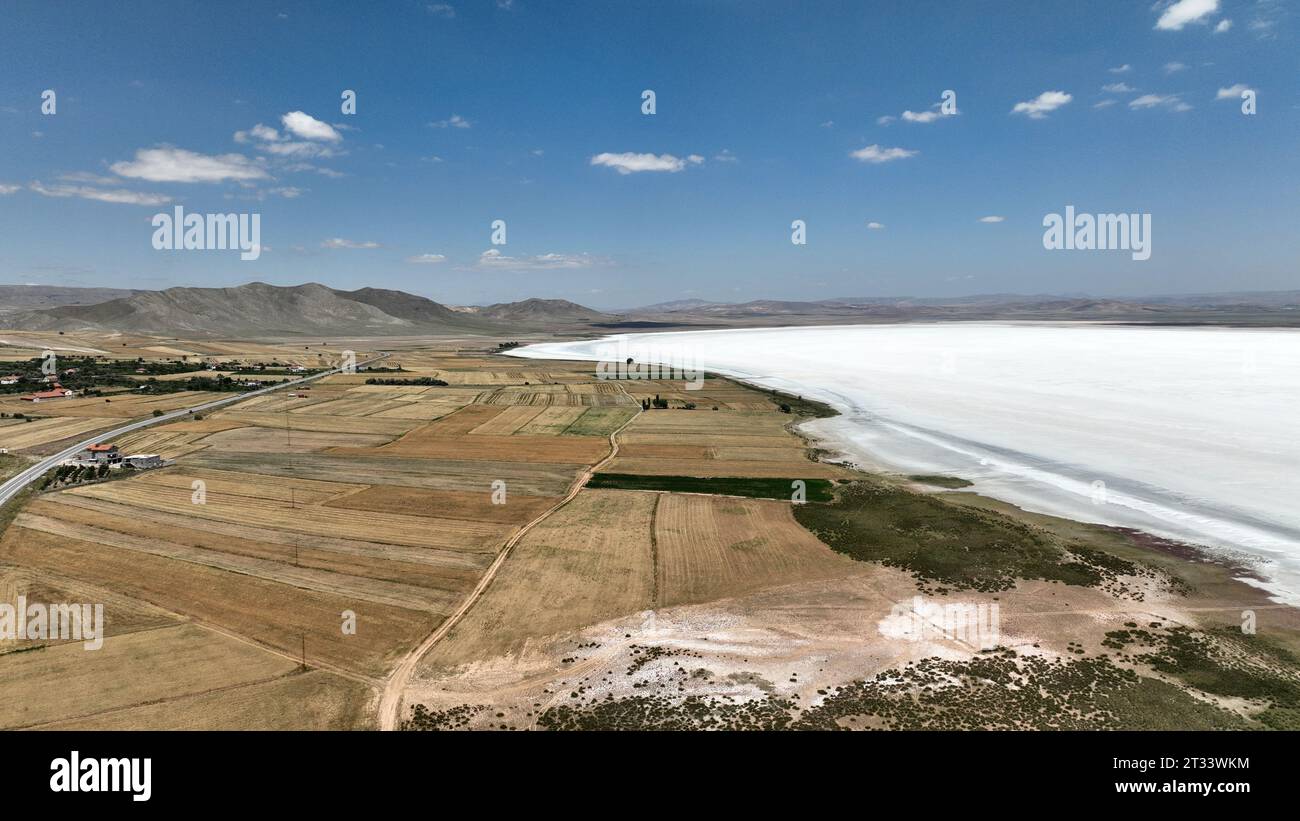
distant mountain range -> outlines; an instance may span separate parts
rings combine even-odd
[[[995,294],[953,298],[843,298],[815,301],[761,300],[730,304],[688,298],[610,314],[560,299],[534,299],[483,306],[447,306],[430,299],[400,291],[372,288],[344,291],[313,283],[285,287],[256,282],[232,288],[172,288],[161,291],[41,286],[0,285],[0,327],[12,330],[111,331],[178,336],[232,337],[319,336],[392,336],[440,334],[504,336],[544,332],[584,333],[677,328],[705,328],[838,323],[961,320],[1086,320],[1167,324],[1300,325],[1300,291],[1168,296],[1126,300],[1080,296]]]

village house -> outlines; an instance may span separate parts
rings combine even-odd
[[[0,376],[0,385],[11,385],[16,384],[21,380],[21,376],[12,374],[8,375]]]
[[[76,457],[77,462],[95,464],[117,464],[123,461],[118,446],[111,444],[94,444],[79,452]]]
[[[21,396],[20,400],[36,403],[50,400],[70,398],[75,396],[75,391],[65,388],[57,383],[55,383],[50,390],[38,391],[28,395]]]

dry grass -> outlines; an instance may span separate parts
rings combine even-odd
[[[327,452],[332,454],[371,455],[385,455],[405,458],[456,459],[471,455],[480,460],[506,462],[569,464],[593,464],[609,453],[609,441],[603,437],[575,436],[528,436],[454,435],[419,429],[397,441],[377,448],[332,448]]]
[[[284,453],[299,453],[319,451],[335,447],[373,447],[390,441],[392,437],[384,434],[367,434],[284,429],[279,430],[268,427],[249,427],[216,432],[205,437],[198,444],[228,452],[261,452],[272,450]]]
[[[165,557],[11,526],[0,543],[0,559],[55,571],[83,581],[90,581],[221,628],[297,658],[305,639],[309,665],[313,659],[371,675],[379,675],[404,651],[433,629],[443,614],[388,606],[348,596],[336,596]],[[347,609],[357,613],[360,626],[356,637],[341,633],[341,613]],[[147,666],[117,675],[133,686],[152,677],[141,673]],[[106,677],[96,685],[102,688],[115,679]],[[228,660],[217,667],[230,668]],[[203,678],[215,679],[215,671]]]
[[[586,411],[584,407],[545,407],[528,423],[515,432],[522,435],[558,435],[566,429],[579,417]]]
[[[386,486],[393,485],[473,492],[490,491],[493,480],[505,480],[511,493],[545,496],[562,496],[585,467],[579,464],[528,464],[510,461],[483,461],[472,459],[473,451],[464,451],[452,459],[401,458],[373,452],[369,455],[349,454],[229,454],[204,451],[188,457],[185,464],[198,467],[254,473],[269,476],[283,476]]]
[[[277,529],[312,536],[333,536],[362,540],[374,538],[379,523],[374,518],[343,510],[318,506],[291,506],[282,500],[211,493],[203,504],[194,504],[190,488],[142,484],[131,481],[118,481],[77,487],[60,493],[88,497],[149,510],[157,510],[190,517],[198,522],[208,520],[241,525],[254,534],[264,529]],[[427,517],[391,513],[382,517],[382,540],[391,544],[488,552],[493,552],[504,539],[508,529],[496,524],[447,519],[432,523]]]
[[[493,504],[492,492],[486,489],[479,492],[443,491],[397,486],[371,487],[324,502],[331,507],[380,513],[401,513],[417,516],[423,515],[441,518],[461,518],[473,521],[515,524],[521,525],[531,520],[559,501],[557,497],[523,495],[511,492],[507,484],[505,504]]]
[[[106,711],[87,717],[44,725],[43,729],[134,730],[143,727],[165,730],[336,730],[373,729],[374,688],[319,669],[300,673],[296,670],[280,677],[191,695],[175,695],[158,702]]]
[[[0,699],[0,727],[11,728],[61,721],[79,726],[81,717],[177,695],[203,693],[250,682],[272,680],[293,671],[295,665],[289,660],[193,625],[182,625],[107,637],[99,650],[87,651],[77,642],[39,650],[0,656],[0,671],[5,683],[5,698]]]
[[[200,424],[210,422],[215,426],[212,432],[243,426],[256,426],[283,431],[286,426],[293,431],[312,431],[336,433],[379,434],[390,436],[398,436],[417,426],[417,422],[397,419],[366,417],[362,418],[324,415],[315,413],[290,413],[286,419],[286,413],[277,413],[241,410],[228,410],[220,413],[216,418],[203,420]],[[238,408],[245,407],[241,402]],[[175,427],[169,424],[166,428]]]
[[[677,494],[663,494],[656,518],[656,539],[658,548],[659,604],[664,606],[699,602],[745,594],[767,587],[807,580],[840,577],[855,571],[855,562],[829,549],[794,520],[789,502]]]
[[[515,651],[530,638],[565,631],[653,606],[653,561],[650,535],[655,496],[651,494],[586,490],[532,531],[517,546],[483,597],[420,664],[426,671]]]
[[[16,423],[0,427],[0,446],[14,451],[28,449],[101,430],[106,430],[114,425],[114,421],[97,418],[55,417],[26,422],[20,420]],[[35,408],[28,406],[25,413],[34,414],[44,407],[45,402]]]

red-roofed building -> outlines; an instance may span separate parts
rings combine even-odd
[[[75,396],[75,392],[56,384],[51,390],[39,391],[20,397],[22,401],[38,402],[50,400],[70,398]]]
[[[77,454],[76,459],[81,462],[86,462],[116,464],[122,461],[122,457],[117,446],[112,444],[94,444]]]

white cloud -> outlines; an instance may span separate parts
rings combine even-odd
[[[525,269],[546,270],[582,268],[607,262],[608,261],[585,254],[572,255],[551,253],[532,256],[514,257],[503,255],[498,249],[490,249],[481,253],[477,264],[481,267],[504,269]]]
[[[1163,69],[1166,74],[1173,74],[1187,69],[1187,65],[1180,62],[1175,61],[1164,64]]]
[[[109,203],[151,206],[163,205],[171,201],[171,197],[165,195],[136,192],[123,189],[106,189],[80,185],[60,185],[46,186],[38,181],[33,181],[30,185],[31,190],[43,196],[61,198],[78,198]]]
[[[321,247],[329,249],[376,249],[382,247],[379,243],[371,241],[356,241],[340,238],[330,238],[321,243]]]
[[[897,118],[891,115],[884,115],[876,119],[876,123],[883,126],[888,125],[896,120]]]
[[[850,156],[861,161],[876,164],[881,164],[896,160],[908,158],[917,155],[919,151],[906,149],[899,147],[882,147],[876,143],[850,153]]]
[[[1109,72],[1115,74],[1122,74],[1131,71],[1131,65],[1126,63],[1120,66],[1108,69]]]
[[[296,158],[328,158],[336,156],[337,152],[328,146],[313,142],[291,141],[282,141],[278,142],[266,143],[259,146],[259,150],[281,157]]]
[[[445,255],[437,254],[427,253],[406,258],[406,262],[414,264],[436,264],[444,262],[446,259]]]
[[[1187,24],[1207,22],[1205,18],[1219,11],[1219,0],[1178,0],[1164,9],[1155,26],[1156,29],[1177,31],[1183,29]]]
[[[607,152],[591,156],[590,165],[604,166],[616,169],[622,175],[648,171],[675,173],[681,171],[689,164],[699,164],[703,162],[703,157],[693,154],[683,159],[670,154],[656,155],[652,153],[640,153],[626,152],[617,154]]]
[[[1184,102],[1179,95],[1169,95],[1147,94],[1136,98],[1128,103],[1129,107],[1135,110],[1157,108],[1161,107],[1176,111],[1184,111],[1191,110],[1191,106]]]
[[[1101,90],[1111,93],[1131,93],[1137,91],[1137,89],[1130,86],[1123,82],[1118,82],[1103,86]]]
[[[729,150],[731,149],[724,149],[713,157],[715,161],[731,163],[739,162],[738,157]]]
[[[1005,218],[1004,216],[996,215],[988,215],[980,218],[978,221],[982,223],[987,223],[991,224],[1004,222]]]
[[[834,120],[828,120],[821,123],[819,127],[826,128],[833,128],[834,124]]]
[[[1231,19],[1222,19],[1215,27],[1213,31],[1217,34],[1225,33],[1232,28],[1233,22]]]
[[[119,176],[147,180],[153,182],[220,182],[228,180],[254,180],[268,178],[266,171],[241,154],[207,155],[165,145],[154,148],[137,150],[134,161],[121,161],[111,165],[110,170]]]
[[[288,172],[313,172],[329,178],[341,178],[347,176],[344,173],[328,168],[316,166],[305,162],[298,162],[284,166],[284,170]]]
[[[1106,108],[1112,106],[1117,102],[1113,99],[1103,99],[1093,105],[1093,109],[1099,109]]]
[[[872,221],[867,223],[867,228],[873,230],[882,230],[885,226],[881,223]]]
[[[1218,89],[1215,100],[1234,99],[1240,99],[1243,92],[1250,90],[1248,86],[1239,83],[1226,88]]]
[[[901,119],[906,122],[923,123],[930,123],[940,119],[943,115],[936,111],[932,111],[914,112],[910,110],[905,110],[901,115]]]
[[[1013,108],[1011,113],[1022,113],[1032,119],[1043,119],[1049,113],[1071,102],[1073,98],[1071,94],[1060,91],[1045,91],[1033,100],[1017,103]]]
[[[4,184],[0,182],[0,196],[5,196],[10,195],[22,189],[21,185]]]
[[[453,113],[449,119],[429,123],[430,126],[436,128],[447,128],[451,127],[455,128],[466,129],[471,128],[471,122],[460,115]]]
[[[451,5],[443,3],[435,3],[427,5],[427,11],[431,14],[447,19],[453,19],[456,15],[455,9]]]
[[[283,115],[281,119],[284,126],[288,131],[303,139],[333,142],[341,141],[342,137],[334,127],[301,111],[294,111]]]
[[[265,141],[276,141],[280,139],[280,135],[277,130],[264,124],[258,123],[250,129],[246,131],[237,131],[234,135],[234,140],[239,143],[246,143],[250,141],[250,137]]]

